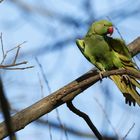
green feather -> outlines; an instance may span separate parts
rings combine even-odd
[[[106,20],[102,20],[100,21],[94,22],[89,29],[86,35],[83,39],[77,40],[76,43],[78,47],[84,56],[101,71],[110,70],[121,68],[128,69],[135,71],[140,71],[136,69],[136,65],[132,60],[131,56],[127,47],[124,41],[120,39],[114,38],[107,36],[109,32],[109,28],[113,26],[114,25],[110,22]],[[130,106],[132,102],[135,106],[135,101],[139,106],[140,104],[140,96],[137,91],[136,87],[140,88],[140,84],[137,80],[137,79],[131,76],[127,75],[126,78],[123,77],[119,75],[113,75],[109,77],[115,82],[115,83],[123,94],[126,99],[126,103],[129,103]]]

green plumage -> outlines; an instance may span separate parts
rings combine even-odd
[[[132,61],[132,59],[128,49],[125,44],[123,40],[114,38],[108,36],[106,35],[112,32],[113,32],[113,27],[112,23],[106,20],[102,20],[96,22],[92,24],[89,30],[84,38],[76,41],[76,43],[79,48],[85,57],[101,71],[105,71],[110,70],[121,68],[130,69],[134,71],[140,71],[136,69],[135,65]],[[126,98],[126,103],[129,103],[130,106],[132,102],[135,106],[135,101],[139,106],[140,104],[140,96],[136,90],[136,87],[140,88],[140,84],[136,80],[134,77],[126,75],[122,76],[118,75],[112,75],[114,76],[110,76],[110,77],[115,83]]]

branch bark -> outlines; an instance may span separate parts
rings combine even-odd
[[[93,69],[91,70],[77,79],[65,86],[57,91],[46,97],[34,104],[19,112],[13,116],[12,117],[12,121],[14,125],[13,127],[13,131],[15,131],[15,132],[24,128],[25,126],[34,121],[45,114],[46,114],[53,110],[59,106],[71,100],[79,94],[95,83],[99,80],[100,80],[100,77],[96,69]],[[118,74],[122,75],[123,74],[127,74],[131,75],[140,79],[140,73],[134,73],[133,71],[121,69],[117,69],[119,70],[115,70],[104,72],[103,77],[107,77],[114,74]],[[138,38],[130,44],[129,45],[130,51],[132,55],[133,56],[139,53],[140,51],[140,38]],[[0,139],[5,138],[8,134],[6,130],[6,127],[4,122],[0,123]]]
[[[134,56],[138,54],[139,52],[140,54],[140,37],[138,37],[138,38],[131,42],[128,46],[130,52],[132,56]]]

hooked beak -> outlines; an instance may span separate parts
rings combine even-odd
[[[109,26],[107,33],[111,35],[110,36],[112,35],[114,30],[112,25],[110,28]]]

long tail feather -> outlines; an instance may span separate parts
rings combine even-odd
[[[126,79],[119,75],[113,75],[109,77],[115,82],[115,83],[123,94],[126,99],[125,100],[126,104],[128,103],[130,106],[132,102],[135,107],[135,101],[140,107],[140,96],[136,89],[136,87],[140,89],[140,84],[139,82],[135,80],[136,79],[127,75],[127,79]]]

